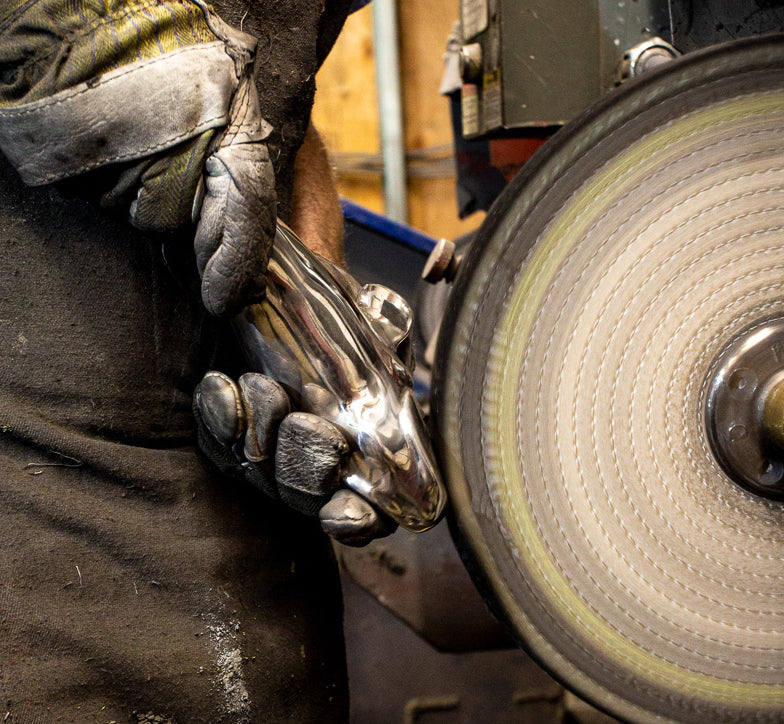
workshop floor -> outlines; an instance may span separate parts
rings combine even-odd
[[[616,720],[597,711],[564,690],[519,649],[465,653],[442,653],[437,651],[392,614],[348,576],[344,576],[345,629],[351,697],[351,724],[612,724]]]

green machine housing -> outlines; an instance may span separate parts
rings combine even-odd
[[[784,0],[460,0],[463,47],[461,52],[463,137],[469,138],[525,135],[527,130],[558,128],[624,79],[624,64],[641,44],[661,41],[661,46],[682,53],[733,39],[784,30]]]

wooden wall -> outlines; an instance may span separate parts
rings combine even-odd
[[[379,162],[380,144],[372,33],[372,7],[367,6],[349,18],[342,34],[317,78],[317,89],[313,120],[335,158],[338,169],[356,166],[358,161],[371,170],[338,172],[340,194],[383,214],[383,193]],[[398,17],[400,36],[401,82],[403,92],[404,124],[406,152],[426,148],[428,157],[452,142],[452,133],[447,99],[438,94],[443,66],[443,56],[447,37],[459,13],[457,0],[398,0]],[[482,214],[476,214],[463,221],[458,220],[453,163],[435,160],[416,163],[417,167],[429,171],[427,176],[413,174],[408,177],[407,190],[410,224],[434,236],[453,238],[474,228],[481,222]]]

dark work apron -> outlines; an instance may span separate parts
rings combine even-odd
[[[331,550],[317,523],[298,517],[240,484],[216,477],[195,449],[190,409],[192,389],[213,360],[215,335],[187,278],[176,278],[165,265],[160,242],[150,240],[81,201],[63,199],[52,189],[27,189],[0,156],[0,720],[6,722],[174,722],[181,724],[276,721],[319,722],[346,720],[346,685],[339,586]]]

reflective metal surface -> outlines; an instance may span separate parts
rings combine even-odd
[[[784,421],[781,405],[781,385],[784,374],[784,319],[776,318],[762,321],[743,331],[720,353],[709,373],[705,415],[708,438],[713,454],[729,477],[752,492],[773,499],[784,499],[784,451],[781,447],[781,426]]]
[[[267,274],[267,288],[264,300],[245,309],[233,322],[254,370],[268,375],[282,384],[299,409],[319,415],[341,428],[352,447],[343,475],[346,484],[408,530],[423,531],[437,523],[445,503],[445,494],[422,417],[414,399],[411,372],[398,355],[407,360],[411,317],[406,303],[392,291],[374,284],[361,287],[347,274],[309,251],[285,225],[279,223]]]
[[[618,68],[616,82],[622,83],[638,76],[642,73],[655,68],[670,61],[679,55],[678,51],[669,43],[658,37],[654,37],[641,42],[630,48],[625,52]]]

